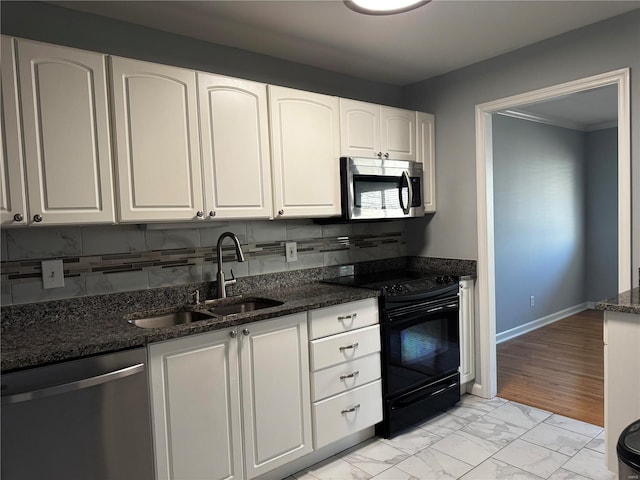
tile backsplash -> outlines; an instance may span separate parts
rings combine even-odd
[[[283,221],[217,222],[214,226],[197,228],[177,225],[164,226],[124,225],[1,229],[1,305],[7,305],[145,289],[214,280],[217,269],[215,248],[219,235],[229,230],[238,236],[247,262],[237,263],[232,242],[225,240],[223,254],[225,276],[229,277],[231,270],[238,277],[406,256],[405,221],[353,224],[318,225],[307,219]],[[63,262],[65,286],[60,288],[43,289],[40,261],[60,258]],[[284,243],[289,241],[297,241],[298,261],[286,263]]]

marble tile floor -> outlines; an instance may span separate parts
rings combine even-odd
[[[439,479],[488,480],[508,479],[519,480],[615,480],[615,475],[606,468],[604,462],[604,433],[603,428],[499,398],[487,400],[471,395],[465,395],[458,404],[440,415],[391,440],[374,438],[353,447],[293,475],[285,480],[432,480]]]

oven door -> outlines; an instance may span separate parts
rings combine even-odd
[[[416,162],[343,157],[341,166],[344,192],[343,197],[347,207],[345,213],[348,220],[362,220],[400,218],[419,216],[424,215],[424,208],[422,202],[422,165]]]
[[[395,396],[409,391],[416,387],[440,379],[457,371],[460,363],[459,342],[459,301],[457,296],[396,308],[385,312],[382,325],[383,340],[383,387],[385,396]]]

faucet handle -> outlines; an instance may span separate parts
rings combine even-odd
[[[236,280],[235,275],[234,277],[233,269],[230,269],[231,280],[234,281]]]
[[[200,303],[200,294],[199,290],[195,290],[191,295],[193,299],[195,305],[199,305]]]
[[[236,284],[237,281],[233,273],[233,272],[232,268],[230,271],[231,277],[231,279],[227,280],[224,281],[224,285],[231,285]]]

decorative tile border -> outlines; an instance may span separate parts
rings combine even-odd
[[[64,278],[70,278],[142,271],[146,272],[178,267],[199,266],[217,263],[215,247],[208,247],[180,248],[161,250],[152,250],[140,252],[81,256],[55,257],[63,260]],[[352,251],[360,249],[374,249],[387,246],[406,246],[406,238],[404,232],[391,232],[376,234],[368,234],[297,240],[298,255],[345,251]],[[43,258],[20,261],[6,261],[0,263],[1,271],[0,280],[12,285],[37,281],[41,279],[41,262]],[[246,261],[285,257],[285,240],[279,241],[241,244]],[[222,250],[224,263],[237,261],[233,245],[224,245]]]

